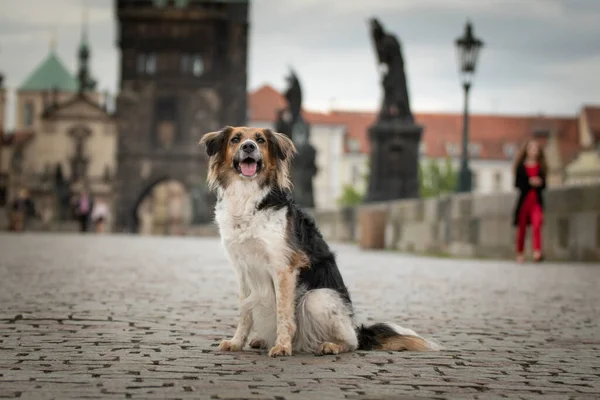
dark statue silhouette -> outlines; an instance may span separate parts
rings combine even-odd
[[[293,162],[291,172],[291,176],[294,187],[294,198],[296,203],[301,207],[310,208],[314,208],[314,200],[312,180],[317,173],[316,160],[316,149],[309,143],[310,133],[310,127],[304,120],[302,114],[302,92],[300,83],[294,71],[290,71],[290,75],[287,78],[288,87],[285,93],[285,97],[287,102],[287,107],[278,111],[275,126],[276,131],[287,135],[294,143],[298,151],[298,153]]]
[[[294,71],[291,69],[290,74],[287,78],[288,88],[285,93],[285,97],[287,101],[288,105],[288,109],[291,114],[291,121],[298,121],[301,116],[302,92],[299,81]]]
[[[66,180],[63,173],[61,164],[57,163],[56,165],[54,181],[54,189],[57,200],[58,205],[59,217],[59,221],[66,221],[69,217],[68,213],[70,204],[71,193],[70,186],[70,182]]]
[[[378,202],[399,199],[419,197],[418,165],[419,161],[419,144],[422,132],[422,127],[416,124],[411,111],[403,56],[400,41],[393,35],[385,31],[382,25],[376,18],[372,18],[369,22],[371,38],[376,52],[378,64],[384,71],[381,84],[384,92],[382,105],[377,120],[369,129],[369,138],[371,147],[369,181],[365,202]]]
[[[379,120],[384,120],[396,118],[412,120],[413,119],[410,107],[407,84],[405,75],[403,58],[400,43],[396,37],[384,31],[383,27],[377,19],[373,18],[370,22],[371,28],[371,33],[378,59],[379,64],[385,65],[386,71],[383,77],[382,84],[384,91],[384,97],[382,106],[379,115]]]

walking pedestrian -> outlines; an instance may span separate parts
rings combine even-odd
[[[13,202],[11,206],[9,215],[10,223],[9,230],[17,232],[21,232],[27,229],[29,218],[34,217],[37,215],[34,204],[29,195],[29,191],[26,188],[22,188],[19,192],[18,197]]]
[[[524,262],[524,248],[526,232],[528,225],[532,227],[532,239],[534,261],[539,262],[543,260],[542,249],[542,236],[543,214],[544,205],[543,198],[543,192],[546,187],[546,178],[547,168],[544,151],[536,140],[529,140],[523,147],[516,160],[514,169],[515,171],[515,186],[520,192],[514,213],[514,224],[517,228],[516,243],[517,262]]]
[[[85,188],[81,190],[80,195],[76,202],[76,216],[80,224],[80,232],[85,233],[88,231],[91,214],[94,205],[94,201],[92,197]]]
[[[94,224],[96,233],[103,233],[105,224],[109,217],[110,213],[108,206],[105,201],[101,199],[97,199],[93,208],[91,217]]]

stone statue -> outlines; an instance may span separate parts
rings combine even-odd
[[[404,68],[404,61],[402,55],[401,46],[396,37],[384,31],[383,27],[377,19],[373,18],[371,21],[371,33],[379,63],[385,66],[385,73],[383,77],[382,85],[384,90],[384,97],[382,107],[379,114],[379,120],[395,119],[394,118],[411,120],[413,119],[410,107],[407,85]]]
[[[71,161],[71,165],[72,175],[71,180],[74,182],[85,181],[87,177],[87,173],[86,173],[88,161],[84,151],[84,137],[79,136],[75,138],[75,153]]]
[[[415,123],[410,107],[408,88],[400,42],[395,36],[385,31],[381,24],[376,18],[371,18],[370,23],[370,32],[376,52],[379,64],[383,67],[382,85],[384,93],[382,106],[377,121],[369,128],[370,152],[369,182],[365,202],[379,202],[400,199],[419,197],[418,167],[419,163],[419,145],[423,128]]]
[[[302,93],[299,81],[294,71],[291,69],[290,74],[287,78],[287,82],[289,86],[285,93],[285,97],[287,101],[288,105],[288,109],[291,114],[291,120],[295,122],[299,120],[301,112],[302,97]]]
[[[293,162],[291,170],[291,176],[294,187],[294,198],[296,203],[301,207],[310,208],[314,208],[314,198],[312,181],[317,172],[316,161],[316,150],[310,143],[310,127],[304,120],[302,116],[302,91],[298,78],[292,70],[287,78],[288,88],[285,93],[285,97],[287,102],[287,107],[278,111],[275,126],[276,131],[287,135],[294,143],[298,151],[298,153]]]

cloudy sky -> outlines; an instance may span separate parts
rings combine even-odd
[[[293,66],[298,73],[304,90],[306,108],[325,111],[332,107],[337,108],[372,110],[378,107],[381,96],[378,71],[366,21],[372,16],[379,17],[386,29],[395,33],[402,42],[413,110],[418,111],[461,111],[462,93],[459,82],[453,40],[462,34],[467,17],[473,21],[475,34],[485,42],[479,61],[472,94],[471,108],[476,113],[534,113],[573,114],[585,103],[600,103],[600,0],[265,0],[253,0],[251,6],[249,90],[268,82],[280,90],[284,88],[288,66]],[[75,51],[79,40],[83,6],[88,5],[93,74],[99,79],[100,88],[116,92],[118,75],[113,0],[0,0],[0,68],[9,87],[17,87],[47,54],[52,33],[56,31],[59,55],[72,71],[76,68]]]

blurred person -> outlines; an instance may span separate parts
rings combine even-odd
[[[9,217],[10,223],[9,230],[19,232],[26,230],[27,228],[29,218],[36,216],[35,206],[29,195],[29,191],[25,188],[22,188],[19,192],[18,197],[13,202],[10,208],[10,213]]]
[[[98,199],[95,203],[92,212],[91,217],[94,224],[96,233],[103,233],[105,224],[109,217],[110,213],[108,206],[104,200]]]
[[[529,140],[523,147],[516,159],[514,168],[515,176],[515,186],[520,192],[514,213],[514,224],[517,228],[516,241],[516,245],[517,261],[521,263],[524,261],[524,247],[527,228],[531,224],[533,237],[532,240],[534,261],[539,262],[543,260],[542,249],[542,237],[543,211],[544,207],[543,198],[543,192],[546,187],[546,179],[547,167],[544,152],[538,142],[534,140]]]
[[[51,224],[54,217],[54,207],[53,202],[51,197],[46,196],[43,201],[41,208],[41,216],[42,226],[44,230],[51,230]]]
[[[79,196],[76,201],[75,206],[75,214],[80,224],[80,232],[84,233],[88,231],[91,215],[94,205],[94,201],[92,196],[88,192],[84,187],[81,191]]]

